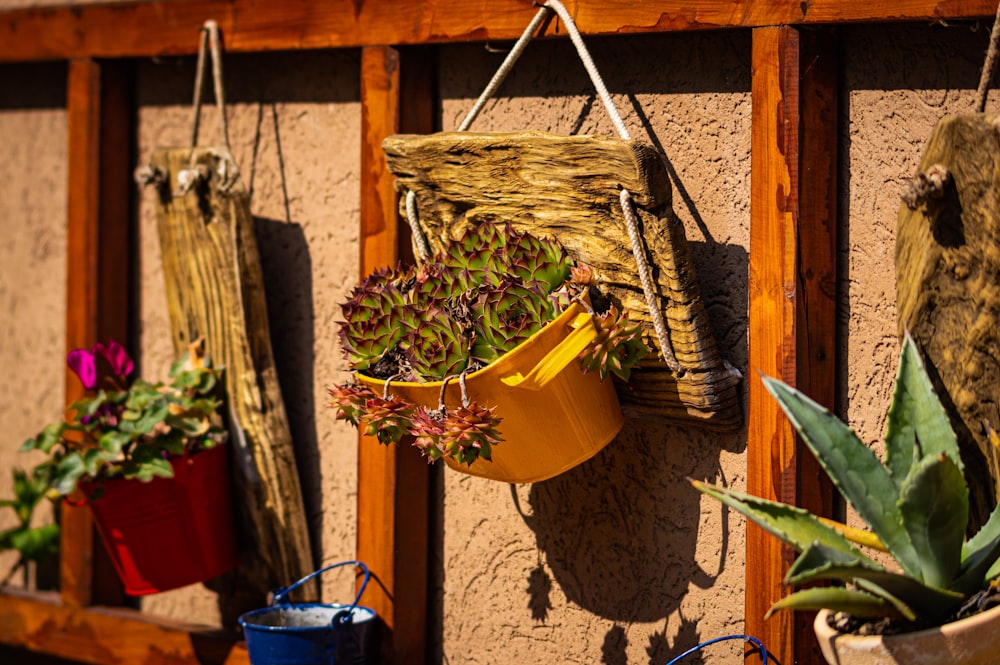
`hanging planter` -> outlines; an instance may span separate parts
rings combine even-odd
[[[67,363],[91,394],[70,405],[71,417],[51,424],[21,447],[47,455],[34,471],[51,489],[77,504],[87,504],[128,595],[151,594],[210,579],[236,566],[238,555],[232,513],[226,434],[218,411],[222,403],[214,397],[221,372],[213,368],[200,343],[193,344],[171,369],[169,385],[128,379],[134,364],[120,344],[112,342],[70,352]]]
[[[169,478],[155,478],[147,483],[131,480],[118,479],[100,483],[81,483],[80,487],[87,494],[100,493],[100,497],[88,504],[111,559],[127,594],[135,596],[151,594],[211,579],[233,568],[237,562],[238,553],[233,525],[227,446],[217,446],[194,455],[175,458],[170,462],[173,476]]]
[[[341,344],[358,380],[330,390],[339,417],[359,426],[385,444],[408,439],[432,461],[444,458],[450,467],[475,475],[513,484],[548,479],[592,457],[616,436],[624,423],[610,375],[626,379],[631,368],[645,352],[637,327],[608,300],[596,308],[590,304],[590,270],[574,264],[559,244],[492,224],[484,224],[470,230],[434,259],[407,271],[378,271],[357,287],[342,308]]]
[[[358,605],[369,580],[369,569],[360,561],[345,561],[321,568],[288,587],[274,592],[271,606],[246,613],[239,617],[238,622],[244,633],[251,665],[364,665],[375,658],[374,642],[377,616],[374,610]],[[364,577],[357,594],[351,604],[288,603],[288,597],[291,592],[322,573],[346,565],[354,565],[362,570]]]
[[[651,145],[631,139],[569,15],[561,3],[553,0],[542,7],[456,132],[390,136],[382,142],[389,170],[395,175],[401,213],[411,222],[417,256],[434,254],[471,227],[486,222],[511,223],[516,230],[557,238],[576,259],[592,267],[594,280],[641,324],[644,342],[653,353],[640,363],[628,384],[617,383],[622,404],[630,414],[699,422],[712,428],[730,430],[740,427],[739,372],[721,358],[701,297],[682,224],[672,209],[670,181],[662,158]],[[477,133],[467,131],[541,24],[556,12],[568,31],[617,130],[619,138],[588,136],[563,137],[543,132]]]

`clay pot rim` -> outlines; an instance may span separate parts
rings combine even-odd
[[[900,642],[916,640],[929,635],[961,633],[968,626],[1000,619],[1000,605],[983,612],[977,613],[967,617],[938,626],[910,632],[890,635],[859,635],[837,631],[828,624],[827,620],[831,612],[825,609],[819,612],[814,621],[814,631],[819,639],[831,638],[842,639],[849,639],[860,646],[882,642],[890,644]]]

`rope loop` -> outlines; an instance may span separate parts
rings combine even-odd
[[[231,152],[225,105],[225,94],[224,89],[220,31],[217,23],[213,20],[207,20],[200,30],[200,40],[196,70],[193,100],[192,134],[191,143],[192,148],[196,148],[198,140],[202,99],[206,66],[206,52],[210,51],[216,105],[218,109],[220,130],[226,149]]]

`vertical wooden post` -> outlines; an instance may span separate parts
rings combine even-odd
[[[760,374],[778,377],[832,408],[835,396],[836,228],[837,61],[831,34],[783,26],[754,29],[752,43],[752,156],[749,313],[748,493],[795,504],[824,515],[833,515],[833,489],[760,381]],[[783,665],[822,663],[811,630],[811,614],[781,612],[765,622],[764,616],[770,605],[788,592],[780,584],[796,554],[757,527],[748,524],[746,564],[746,631],[761,639]]]
[[[68,173],[67,250],[68,259],[66,333],[67,350],[90,346],[111,337],[127,345],[129,341],[129,304],[130,300],[129,259],[131,246],[130,201],[131,190],[130,173],[132,123],[125,63],[103,64],[90,58],[69,62],[67,90]],[[88,509],[63,505],[61,525],[60,584],[62,599],[69,605],[116,604],[122,601],[122,591],[94,530]],[[65,387],[67,405],[85,394],[76,376],[67,369]]]
[[[429,480],[428,468],[415,451],[378,444],[374,438],[359,436],[357,557],[368,565],[376,581],[369,585],[365,600],[383,619],[382,662],[395,665],[419,665],[425,661],[427,596]],[[362,115],[360,273],[363,277],[376,268],[394,264],[410,250],[403,244],[409,233],[399,231],[397,198],[381,147],[382,139],[399,131],[432,132],[431,68],[426,49],[403,50],[390,47],[367,47],[362,50],[361,71],[361,99]]]

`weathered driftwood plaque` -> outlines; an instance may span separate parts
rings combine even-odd
[[[187,149],[161,149],[152,154],[152,166],[158,171],[156,215],[175,350],[181,352],[192,339],[205,338],[206,349],[216,363],[223,365],[231,436],[239,460],[234,473],[237,489],[236,505],[241,506],[259,561],[248,561],[245,551],[240,583],[264,591],[292,583],[313,570],[309,536],[288,421],[273,360],[262,274],[248,196],[228,151],[218,148],[199,148]],[[189,180],[195,174],[201,174],[185,194],[177,179]]]
[[[1000,202],[1000,116],[966,115],[941,118],[927,145],[918,174],[905,193],[898,220],[896,266],[900,335],[907,328],[925,354],[933,380],[950,414],[961,446],[966,473],[972,475],[971,491],[976,520],[981,524],[996,501],[996,480],[1000,471],[1000,453],[989,441],[987,426],[1000,429]]]
[[[683,228],[672,209],[670,183],[661,158],[652,147],[640,142],[589,136],[563,137],[541,132],[495,133],[452,132],[423,136],[397,135],[383,141],[389,169],[395,176],[405,218],[405,192],[415,192],[421,225],[434,252],[468,225],[482,221],[511,222],[515,228],[558,238],[575,258],[593,267],[598,281],[643,324],[647,347],[658,352],[642,363],[628,384],[618,386],[623,405],[630,413],[698,420],[723,430],[739,427],[741,416],[736,388],[740,374],[721,359],[699,292]],[[669,371],[658,351],[656,336],[637,272],[619,197],[622,187],[631,193],[645,243],[647,259],[680,371]]]

